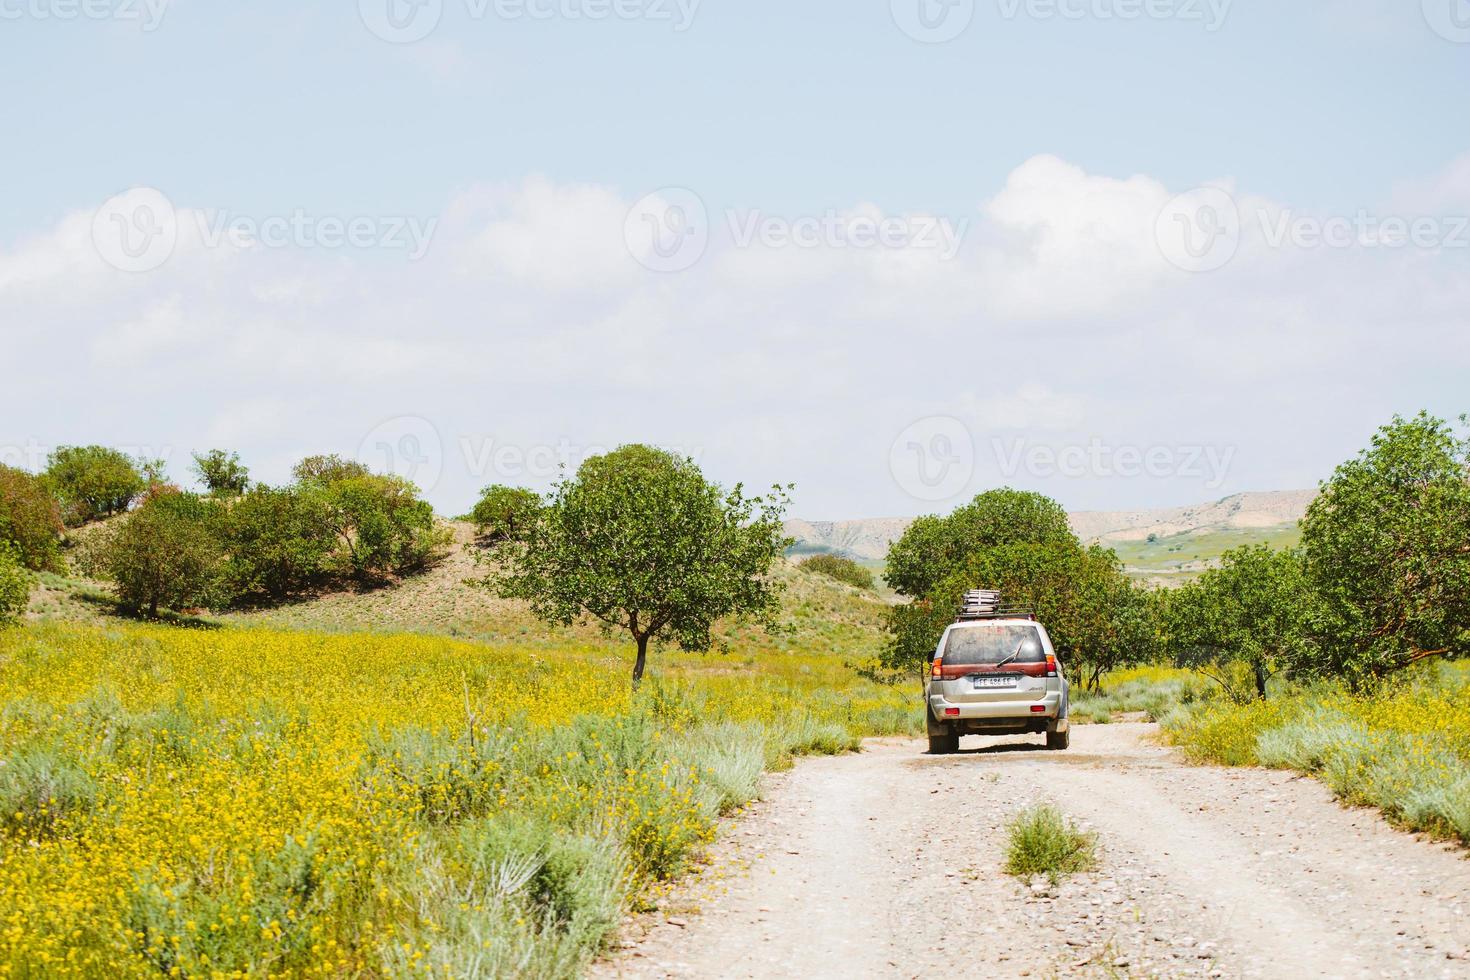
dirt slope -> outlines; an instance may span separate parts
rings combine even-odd
[[[1283,773],[1184,766],[1148,740],[1152,725],[1079,726],[1067,754],[1039,751],[1034,737],[994,741],[970,739],[959,757],[926,757],[919,742],[875,741],[863,755],[807,761],[771,782],[765,801],[737,823],[709,869],[668,901],[663,912],[629,925],[627,946],[594,970],[603,977],[919,977],[960,973],[973,976],[1470,977],[1470,865],[1458,851],[1394,831],[1371,812],[1343,810],[1317,782]],[[1004,825],[1010,813],[1037,798],[1048,798],[1100,834],[1103,868],[1044,895],[1002,874]]]
[[[1158,510],[1073,512],[1069,516],[1073,531],[1085,542],[1100,541],[1107,543],[1145,540],[1151,535],[1162,537],[1212,530],[1272,530],[1296,526],[1317,494],[1314,490],[1243,493],[1206,503]],[[907,518],[883,518],[879,519],[817,522],[792,519],[786,525],[786,533],[794,538],[800,551],[833,551],[864,560],[882,561],[890,545],[902,535],[912,520]]]

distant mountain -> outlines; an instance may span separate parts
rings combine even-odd
[[[1069,515],[1073,529],[1084,542],[1112,542],[1145,541],[1153,534],[1161,538],[1209,530],[1270,530],[1293,525],[1303,518],[1316,490],[1240,493],[1214,502],[1174,508],[1154,510],[1096,512],[1077,512]],[[786,533],[796,540],[794,554],[836,553],[864,561],[883,561],[889,547],[912,522],[907,518],[881,518],[868,520],[816,521],[793,520],[786,523]]]

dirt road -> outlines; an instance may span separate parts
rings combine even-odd
[[[969,976],[1470,977],[1470,864],[1460,852],[1392,830],[1373,812],[1341,809],[1318,782],[1284,773],[1187,766],[1151,742],[1152,725],[1075,727],[1070,752],[1042,752],[1038,737],[966,740],[960,756],[928,757],[919,741],[873,741],[861,755],[810,760],[770,779],[764,801],[732,824],[710,867],[671,896],[659,913],[630,924],[623,948],[593,970],[601,977],[919,977],[962,972]],[[1015,810],[1045,798],[1099,834],[1103,868],[1045,892],[1002,874],[1004,823]]]

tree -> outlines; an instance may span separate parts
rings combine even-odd
[[[155,494],[131,513],[108,545],[107,564],[122,608],[156,617],[161,606],[176,609],[209,604],[217,598],[224,555],[211,525],[217,514],[209,501],[196,495],[176,492]]]
[[[889,640],[877,664],[891,678],[924,672],[945,627],[952,622],[963,591],[979,587],[1000,589],[1009,601],[1031,606],[1046,626],[1064,664],[1096,690],[1105,672],[1152,656],[1157,648],[1156,600],[1145,590],[1128,581],[1115,554],[1099,547],[1083,548],[1070,529],[1065,511],[1055,501],[1038,494],[1005,489],[985,493],[947,517],[927,517],[915,522],[889,552],[887,580],[900,592],[916,597],[913,604],[891,608],[887,624]]]
[[[825,576],[865,590],[873,590],[875,586],[874,574],[867,568],[850,559],[832,554],[819,554],[806,559],[798,566],[804,571]]]
[[[367,474],[337,477],[327,482],[306,480],[299,489],[305,506],[318,515],[336,541],[331,564],[337,573],[363,580],[418,570],[438,558],[449,539],[448,530],[438,527],[431,505],[419,499],[415,485],[397,476]]]
[[[21,565],[33,571],[60,571],[62,567],[59,545],[64,528],[59,505],[38,477],[19,469],[0,465],[0,543],[8,542],[14,545]]]
[[[310,456],[299,462],[292,470],[294,478],[301,483],[314,483],[322,485],[329,485],[344,479],[371,476],[371,471],[367,466],[355,460],[346,460],[335,454]]]
[[[1076,543],[1065,510],[1055,501],[1040,494],[1004,488],[980,494],[971,503],[944,517],[930,516],[916,519],[888,552],[885,578],[898,593],[914,598],[929,596],[944,578],[963,568],[972,556],[987,549],[1014,543],[1047,544]]]
[[[64,520],[68,525],[75,526],[124,512],[145,489],[149,482],[132,459],[118,451],[99,446],[74,447],[62,446],[49,455],[44,479],[62,506]]]
[[[740,485],[727,492],[706,479],[692,460],[638,444],[584,461],[573,479],[559,483],[523,540],[509,542],[502,550],[502,565],[488,580],[501,596],[526,600],[536,615],[548,622],[567,626],[587,615],[632,637],[637,651],[632,676],[635,690],[644,675],[650,643],[673,642],[689,652],[710,649],[714,621],[727,616],[747,617],[774,627],[781,588],[768,574],[789,543],[782,533],[782,516],[789,500],[779,486],[766,497],[746,497]]]
[[[233,501],[225,510],[220,521],[221,539],[228,556],[223,572],[231,598],[258,597],[279,600],[304,590],[325,577],[336,540],[327,506],[320,496],[294,488],[272,488],[261,484]]]
[[[31,576],[22,562],[19,549],[11,542],[0,540],[0,626],[8,625],[23,613],[27,605],[32,582]]]
[[[499,544],[507,541],[520,539],[534,522],[543,502],[541,496],[528,489],[496,484],[485,488],[469,516],[476,528],[477,536],[489,544]]]
[[[249,487],[249,470],[240,463],[238,453],[227,453],[223,450],[214,449],[204,453],[195,453],[193,470],[211,495],[236,497],[245,494]]]
[[[1063,665],[1090,690],[1099,691],[1103,674],[1154,658],[1159,648],[1155,599],[1150,592],[1128,580],[1115,553],[1096,545],[1083,549],[1074,537],[1070,542],[1020,543],[992,547],[973,556],[962,571],[955,573],[939,588],[950,609],[955,609],[964,590],[981,586],[1000,590],[1006,601],[1029,607],[1044,624]]]
[[[1259,545],[1239,548],[1223,554],[1219,567],[1208,570],[1202,576],[1167,595],[1164,616],[1167,648],[1181,664],[1202,670],[1234,695],[1227,667],[1238,662],[1247,666],[1253,680],[1256,698],[1266,699],[1269,678],[1294,663],[1309,663],[1315,656],[1316,647],[1310,638],[1314,597],[1300,552]]]
[[[1339,466],[1309,510],[1302,527],[1307,572],[1322,599],[1322,650],[1309,666],[1361,686],[1430,657],[1463,656],[1470,650],[1470,445],[1443,420],[1422,413],[1410,421],[1396,416],[1357,458]]]

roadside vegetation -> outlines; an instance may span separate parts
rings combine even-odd
[[[1007,826],[1007,845],[1004,869],[1007,874],[1024,879],[1043,876],[1055,887],[1066,876],[1096,870],[1099,865],[1096,836],[1081,829],[1052,804],[1033,804],[1017,814]]]
[[[804,572],[821,575],[866,591],[872,591],[876,588],[875,577],[871,570],[852,560],[836,555],[824,554],[810,557],[801,561],[799,566]]]
[[[760,773],[799,754],[849,752],[863,735],[910,733],[916,724],[910,701],[887,687],[853,683],[836,658],[822,653],[763,657],[737,671],[721,660],[672,653],[639,695],[631,694],[623,664],[601,647],[547,650],[493,647],[428,637],[377,637],[131,626],[111,630],[39,625],[0,633],[0,906],[8,910],[0,945],[0,971],[24,974],[134,976],[246,971],[316,975],[576,975],[630,906],[647,905],[713,838],[718,816],[754,798]]]

